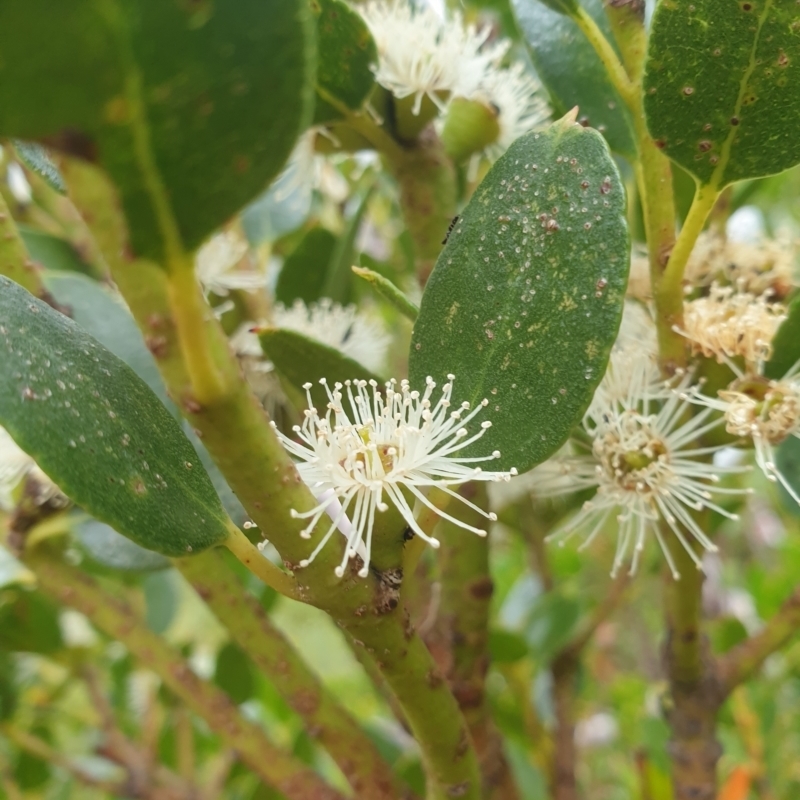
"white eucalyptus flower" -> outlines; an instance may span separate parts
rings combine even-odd
[[[800,438],[800,361],[781,380],[772,380],[763,376],[760,365],[756,374],[742,372],[734,362],[728,361],[728,366],[736,373],[736,378],[727,389],[719,391],[716,397],[704,395],[696,385],[683,393],[684,398],[693,403],[722,413],[727,432],[735,436],[751,440],[754,448],[757,465],[771,482],[779,482],[800,506],[800,495],[776,466],[774,448],[791,436]]]
[[[228,231],[214,236],[200,248],[196,255],[195,262],[196,275],[205,293],[225,297],[233,290],[255,291],[266,286],[266,276],[259,272],[239,270],[235,269],[247,251],[248,245],[241,237],[232,232]]]
[[[274,315],[274,326],[294,331],[335,349],[373,372],[380,372],[384,364],[389,338],[383,328],[377,323],[361,314],[354,305],[343,306],[326,298],[308,305],[297,299],[291,307],[277,306]]]
[[[414,97],[413,113],[419,115],[423,98],[427,97],[442,110],[451,94],[468,97],[480,83],[490,65],[499,63],[511,42],[487,45],[490,28],[479,31],[472,26],[465,26],[461,15],[455,14],[449,19],[443,19],[427,4],[416,5],[408,0],[374,0],[359,8],[370,29],[376,43],[379,59],[375,72],[375,80],[399,99]]]
[[[770,302],[768,295],[755,296],[747,292],[739,291],[732,286],[722,286],[712,283],[709,295],[684,303],[684,318],[682,327],[675,327],[676,331],[689,339],[695,352],[722,362],[741,355],[747,363],[758,364],[770,359],[773,337],[786,317],[786,310],[782,304]]]
[[[275,430],[286,448],[298,460],[297,469],[320,503],[305,513],[292,512],[295,517],[310,520],[301,535],[307,539],[320,520],[331,516],[332,522],[312,554],[299,565],[308,566],[339,527],[348,536],[344,557],[335,574],[341,577],[349,560],[359,554],[363,562],[358,575],[368,576],[375,515],[394,504],[411,530],[435,548],[440,542],[424,532],[416,521],[412,505],[416,501],[462,528],[484,536],[487,531],[467,525],[435,507],[424,492],[432,486],[491,519],[497,518],[469,502],[450,488],[472,480],[506,480],[517,471],[488,473],[475,464],[498,459],[500,452],[480,457],[466,457],[458,454],[481,438],[492,423],[484,420],[474,434],[466,428],[489,402],[485,400],[470,411],[468,402],[451,411],[451,399],[454,376],[450,375],[435,405],[431,399],[436,385],[429,377],[424,394],[411,390],[407,381],[388,381],[382,394],[376,382],[356,381],[336,384],[332,392],[323,381],[329,397],[328,410],[322,418],[312,402],[307,384],[308,404],[303,425],[294,427],[298,442]]]
[[[497,112],[497,121],[500,132],[498,138],[488,149],[488,155],[493,158],[499,157],[517,138],[544,124],[549,119],[549,109],[541,95],[541,87],[538,81],[522,62],[517,61],[508,68],[499,69],[489,63],[478,86],[467,98],[474,100],[480,100],[492,106]]]
[[[630,574],[636,571],[647,538],[652,535],[659,544],[675,579],[680,577],[661,528],[662,520],[700,569],[701,561],[686,537],[694,538],[709,552],[717,549],[693,518],[692,512],[709,508],[732,520],[738,518],[712,501],[713,494],[740,494],[742,490],[717,487],[721,474],[741,472],[743,467],[717,467],[708,461],[722,447],[697,447],[694,443],[705,433],[721,423],[719,418],[711,419],[712,409],[706,409],[690,418],[691,405],[683,393],[690,378],[685,376],[678,392],[670,392],[665,399],[654,399],[650,392],[647,367],[636,370],[640,384],[638,388],[632,383],[628,395],[615,401],[593,404],[584,421],[584,431],[590,442],[586,453],[559,459],[560,476],[551,486],[539,485],[540,493],[561,494],[596,487],[596,494],[569,520],[548,537],[563,545],[577,533],[585,538],[579,549],[589,546],[610,520],[617,523],[617,546],[611,574],[615,576],[632,552]],[[572,476],[568,485],[564,485],[564,475]]]

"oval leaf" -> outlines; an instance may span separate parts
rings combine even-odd
[[[222,542],[227,537],[227,517],[198,456],[171,415],[153,393],[130,368],[69,319],[33,297],[8,278],[0,280],[0,423],[69,497],[92,514],[142,546],[169,556],[182,556]]]
[[[146,572],[164,569],[170,566],[171,562],[158,553],[142,548],[134,542],[118,533],[111,527],[95,520],[89,519],[76,524],[73,528],[74,535],[92,560],[102,566],[115,570],[135,572]]]
[[[720,188],[733,182],[780,172],[800,161],[800,55],[797,26],[798,10],[796,3],[767,0],[665,0],[657,5],[652,23],[644,83],[644,101],[649,131],[665,153],[704,183]]]
[[[337,244],[337,237],[324,227],[316,227],[308,231],[300,242],[285,260],[277,281],[275,292],[275,299],[289,308],[297,298],[308,304],[321,298],[326,278],[328,266],[332,260]]]
[[[377,61],[377,47],[363,17],[341,0],[312,0],[311,6],[317,23],[318,62],[317,69],[317,88],[318,96],[314,116],[314,123],[319,124],[340,118],[342,114],[333,107],[329,101],[333,100],[355,111],[361,107],[375,84],[371,65]]]
[[[528,45],[531,59],[541,80],[549,92],[556,113],[563,114],[578,105],[581,122],[599,130],[605,137],[613,151],[632,158],[635,154],[630,117],[623,101],[611,84],[599,56],[573,20],[558,11],[547,7],[537,0],[512,0],[511,4],[519,27]],[[604,32],[609,41],[613,41],[607,17],[601,0],[584,0],[583,5]]]
[[[311,383],[311,396],[316,408],[325,409],[329,401],[326,391],[319,383],[320,378],[325,378],[331,388],[337,382],[343,383],[347,380],[376,380],[379,384],[383,381],[355,361],[335,349],[290,330],[267,328],[258,332],[263,352],[273,363],[279,374],[304,396],[305,392],[304,384]]]
[[[313,25],[307,4],[301,0],[239,0],[235,2],[200,3],[145,0],[134,2],[79,0],[54,4],[46,0],[0,4],[0,135],[46,140],[76,155],[101,161],[120,189],[135,254],[163,262],[175,228],[189,251],[256,195],[278,173],[309,116],[313,99]]]
[[[563,119],[542,133],[531,133],[517,140],[487,174],[453,230],[428,283],[413,333],[410,354],[410,382],[420,388],[428,375],[442,383],[448,373],[456,374],[454,400],[477,403],[486,397],[491,402],[483,417],[494,423],[478,444],[478,455],[500,450],[502,468],[524,471],[550,456],[563,442],[587,406],[603,372],[619,323],[628,267],[628,243],[624,191],[604,140],[598,133]]]

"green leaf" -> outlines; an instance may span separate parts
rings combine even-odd
[[[318,380],[325,377],[331,389],[336,382],[343,383],[347,380],[375,380],[382,384],[380,379],[356,362],[335,349],[293,331],[274,328],[266,328],[258,331],[262,349],[267,357],[272,361],[280,375],[304,396],[303,384],[312,383],[311,396],[316,408],[325,409],[330,399]]]
[[[303,0],[243,0],[213,3],[103,0],[79,0],[54,4],[47,0],[0,4],[0,135],[42,140],[78,156],[99,160],[119,187],[131,234],[133,254],[163,262],[177,239],[190,251],[264,188],[279,172],[308,119],[313,99],[313,20]]]
[[[13,779],[19,788],[27,792],[41,788],[47,783],[51,775],[51,768],[48,762],[26,751],[21,751],[16,761],[13,772]],[[35,725],[30,733],[49,743],[53,740],[48,729],[41,725]]]
[[[66,194],[67,190],[64,180],[55,164],[51,160],[45,148],[37,143],[17,140],[12,143],[18,157],[30,170],[42,177],[49,186],[61,194]]]
[[[525,639],[513,632],[500,629],[493,629],[489,635],[489,650],[492,662],[502,664],[513,663],[527,656],[528,652],[528,647]]]
[[[563,443],[586,408],[601,377],[618,328],[628,268],[628,246],[624,190],[603,138],[596,132],[563,119],[544,132],[528,134],[518,139],[490,170],[462,214],[436,264],[424,294],[412,337],[409,368],[411,383],[419,389],[429,374],[441,385],[449,372],[456,375],[453,402],[491,402],[481,418],[493,421],[485,436],[471,449],[474,456],[501,450],[500,468],[525,471],[551,455]]]
[[[577,601],[554,592],[550,592],[541,596],[537,601],[529,616],[526,637],[533,656],[547,664],[559,650],[569,642],[580,617],[580,607]]]
[[[773,353],[769,361],[765,364],[764,373],[767,378],[777,380],[783,378],[800,359],[800,295],[789,304],[787,311],[787,317],[781,325],[772,340]]]
[[[227,517],[200,460],[176,422],[154,394],[131,369],[73,322],[32,296],[9,279],[0,277],[0,372],[0,422],[68,496],[94,516],[146,548],[174,557],[222,543],[227,536]]]
[[[58,618],[58,608],[52,601],[40,592],[14,587],[0,591],[0,640],[4,649],[11,651],[30,652],[48,655],[60,650],[64,646]]]
[[[256,688],[256,681],[253,666],[245,654],[235,643],[228,642],[220,651],[217,657],[214,679],[214,683],[227,693],[236,704],[240,704],[248,700],[254,695]]]
[[[800,52],[798,48],[797,5],[787,0],[666,0],[657,4],[652,23],[644,82],[644,104],[650,133],[668,156],[696,176],[699,182],[719,189],[733,182],[776,173],[800,162]]]
[[[375,185],[373,180],[368,189],[352,198],[349,204],[354,207],[343,232],[338,239],[327,270],[326,279],[322,292],[324,296],[342,304],[347,304],[351,300],[352,286],[352,273],[351,268],[355,261],[356,241],[359,230]]]
[[[308,305],[321,297],[328,267],[336,247],[337,237],[326,228],[316,227],[310,230],[286,259],[279,275],[275,291],[276,299],[288,307],[298,298]]]
[[[541,80],[549,92],[555,112],[560,115],[575,107],[579,106],[579,119],[603,134],[612,150],[630,158],[634,158],[635,150],[630,117],[624,102],[609,81],[606,71],[594,49],[573,20],[535,0],[512,0],[512,6],[520,29],[528,45],[531,59]],[[583,6],[611,42],[613,38],[601,0],[584,0]]]
[[[142,584],[145,600],[145,620],[148,628],[158,634],[163,634],[169,627],[176,615],[179,605],[179,591],[176,582],[176,572],[171,569],[145,575]]]
[[[568,15],[577,10],[578,6],[577,0],[538,0],[545,6],[560,14]]]
[[[60,271],[90,274],[91,269],[80,257],[74,248],[65,240],[36,229],[23,225],[17,225],[20,235],[31,258],[47,270]]]
[[[105,524],[91,519],[77,523],[73,528],[73,533],[90,558],[101,566],[116,570],[136,572],[145,572],[164,569],[170,566],[170,561],[159,554],[143,548]]]
[[[316,81],[318,97],[314,115],[314,124],[319,124],[341,118],[342,114],[328,101],[335,101],[352,110],[360,109],[373,87],[374,81],[371,65],[377,61],[377,47],[363,18],[348,5],[340,0],[312,0],[311,7],[317,23],[318,60]]]
[[[775,460],[777,468],[794,492],[800,494],[800,439],[790,435],[775,451]],[[781,499],[783,507],[794,517],[800,517],[800,508],[797,503],[783,486],[778,483],[778,493]]]
[[[419,310],[409,298],[390,280],[374,270],[353,266],[352,270],[354,274],[366,281],[371,287],[405,317],[413,322],[418,318]]]
[[[85,330],[128,365],[153,391],[174,417],[180,418],[179,412],[169,397],[155,361],[145,342],[137,325],[120,298],[107,288],[93,280],[76,275],[58,274],[46,274],[45,284],[56,300],[68,310],[71,317]],[[202,443],[185,420],[180,423],[184,433],[198,454],[227,513],[238,525],[246,519],[244,509],[211,459]]]
[[[155,361],[145,344],[140,331],[121,298],[106,287],[87,277],[66,273],[49,273],[44,276],[45,285],[60,305],[65,307],[71,318],[109,350],[128,365],[150,388],[167,408],[177,417],[177,412],[168,396]]]

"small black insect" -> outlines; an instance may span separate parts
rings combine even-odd
[[[442,242],[442,245],[445,245],[448,241],[450,236],[460,217],[457,214],[452,220],[449,226],[445,237]]]

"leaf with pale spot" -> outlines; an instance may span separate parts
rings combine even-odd
[[[183,556],[223,542],[227,537],[227,517],[198,456],[177,423],[148,386],[130,368],[73,322],[5,277],[0,279],[0,424],[73,501],[143,547],[170,556]]]
[[[422,387],[427,375],[442,383],[449,372],[456,375],[453,401],[490,402],[481,418],[492,420],[492,427],[469,453],[482,456],[500,449],[500,466],[524,471],[547,458],[562,444],[584,412],[605,369],[608,355],[619,325],[628,268],[628,239],[625,218],[625,194],[616,168],[601,134],[563,119],[543,132],[520,137],[491,169],[462,214],[438,260],[424,293],[410,348],[410,376],[413,386]]]

